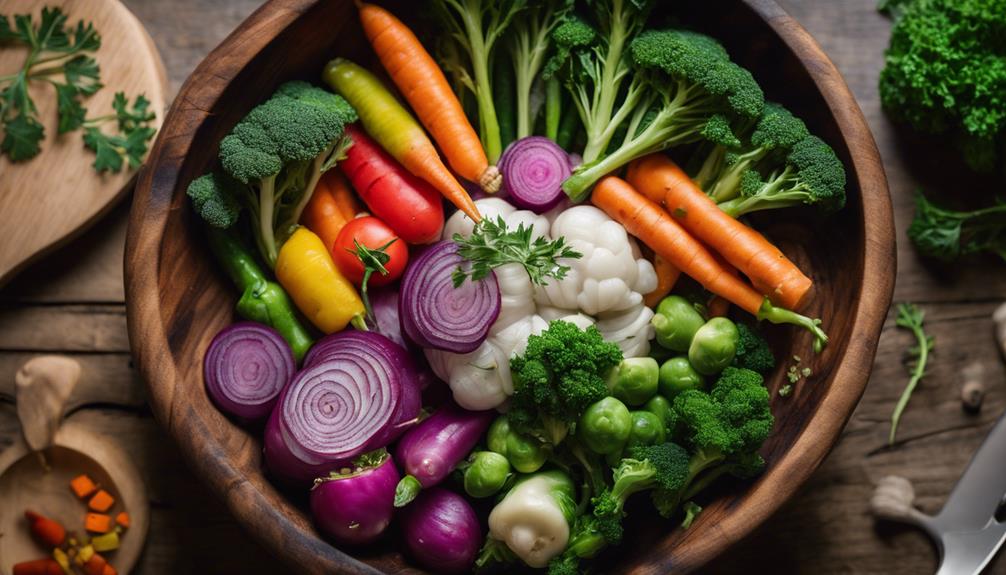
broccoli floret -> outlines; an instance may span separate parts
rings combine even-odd
[[[270,99],[255,108],[221,141],[219,157],[224,171],[234,179],[244,185],[236,195],[255,221],[253,227],[260,252],[269,265],[274,265],[279,247],[298,220],[322,173],[333,166],[342,156],[351,141],[344,133],[344,126],[357,120],[356,111],[341,97],[306,83],[297,81],[283,84]]]
[[[846,198],[845,191],[846,175],[844,167],[832,148],[816,136],[808,136],[793,146],[782,167],[773,171],[762,181],[757,181],[750,175],[741,180],[739,197],[720,203],[721,210],[736,218],[755,211],[781,208],[804,204],[814,205],[824,212],[834,212],[844,206]]]
[[[569,322],[557,320],[550,323],[548,329],[537,335],[530,336],[524,354],[511,359],[511,370],[514,387],[508,419],[516,430],[543,438],[553,444],[558,444],[587,407],[607,395],[606,374],[622,360],[622,354],[617,345],[605,341],[594,325],[584,330]]]
[[[764,388],[762,375],[750,370],[728,366],[722,373],[710,391],[688,390],[681,393],[674,399],[674,406],[693,452],[687,466],[687,475],[678,488],[670,489],[662,485],[651,493],[653,504],[662,516],[669,517],[676,511],[681,502],[689,500],[722,475],[730,474],[740,478],[751,478],[764,468],[764,461],[757,452],[770,433],[774,420],[770,410],[768,389]]]
[[[644,31],[631,41],[628,58],[631,80],[623,90],[624,96],[617,111],[605,118],[605,133],[625,129],[624,139],[609,148],[610,134],[604,139],[596,139],[590,130],[591,118],[583,119],[588,129],[588,148],[593,145],[609,150],[606,156],[595,154],[592,160],[584,153],[584,162],[563,184],[564,191],[575,201],[582,200],[597,180],[634,159],[670,146],[700,140],[704,130],[708,133],[720,132],[725,119],[727,124],[750,122],[761,115],[764,104],[764,94],[750,73],[730,60],[724,48],[712,38],[695,32],[672,29]]]
[[[630,449],[631,459],[623,459],[613,473],[614,485],[592,500],[598,530],[612,545],[621,541],[624,503],[634,493],[656,488],[668,491],[678,491],[685,486],[689,476],[689,456],[687,451],[677,444],[668,442],[663,444],[648,446],[638,446]]]
[[[915,0],[898,3],[898,15],[892,29],[889,47],[885,53],[885,65],[880,75],[879,90],[883,107],[895,120],[906,122],[918,131],[947,135],[957,143],[969,165],[976,170],[989,171],[1002,162],[1006,141],[1006,100],[1002,96],[1006,91],[1006,44],[1002,40],[1006,34],[1006,0]]]
[[[234,225],[239,217],[240,207],[236,199],[237,189],[237,183],[227,175],[215,172],[204,175],[192,181],[188,187],[187,194],[196,212],[211,226],[221,229],[227,229]]]
[[[735,132],[729,124],[729,118],[719,120],[727,125],[711,131],[708,123],[702,134],[709,143],[699,148],[693,163],[701,159],[701,166],[695,177],[696,183],[717,202],[722,202],[736,197],[740,191],[742,180],[752,167],[763,161],[779,164],[793,146],[809,135],[806,125],[781,105],[769,102],[765,104],[762,114],[756,122],[746,121],[739,122]],[[733,136],[732,141],[725,134]]]
[[[692,501],[688,501],[684,506],[685,517],[682,522],[681,525],[683,529],[689,529],[691,525],[702,511],[702,507]]]
[[[766,375],[775,369],[775,359],[766,339],[753,328],[743,323],[737,323],[739,337],[733,366],[748,369]]]

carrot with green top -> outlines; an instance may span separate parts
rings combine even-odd
[[[776,305],[799,310],[814,283],[775,246],[759,233],[726,213],[692,181],[690,177],[668,157],[658,153],[636,160],[627,173],[628,182],[650,200],[663,195],[663,204],[668,213],[695,237],[723,256],[725,260],[749,278],[755,286],[769,297]]]
[[[749,313],[772,323],[787,323],[803,327],[815,335],[815,350],[821,350],[829,339],[819,326],[820,319],[811,319],[774,305],[720,262],[706,246],[688,233],[679,223],[657,204],[638,192],[628,182],[613,176],[603,178],[595,187],[591,199],[592,203],[622,225],[628,233],[636,237],[656,253],[697,281],[707,290],[728,300]]]
[[[323,74],[325,81],[354,107],[364,128],[389,154],[396,159],[412,174],[428,182],[457,207],[476,222],[482,218],[468,193],[444,164],[432,143],[421,126],[387,89],[378,78],[363,68],[345,59],[337,58],[328,63]]]
[[[401,93],[444,154],[451,168],[462,177],[477,183],[486,191],[492,193],[498,191],[502,180],[499,170],[495,166],[491,166],[477,134],[469,122],[461,104],[440,67],[411,30],[395,16],[383,8],[357,0],[359,15],[364,33],[374,49],[382,65]]]

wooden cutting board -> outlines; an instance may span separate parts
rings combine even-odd
[[[0,287],[35,259],[64,244],[95,222],[124,196],[135,173],[127,168],[117,174],[99,174],[93,169],[94,153],[83,146],[82,131],[58,135],[55,91],[50,84],[35,82],[29,87],[46,134],[40,154],[31,160],[12,164],[6,156],[0,157]],[[154,126],[159,127],[164,114],[167,82],[163,64],[153,42],[137,18],[117,0],[0,0],[0,13],[9,16],[31,12],[37,22],[43,5],[61,5],[71,27],[79,20],[92,21],[101,35],[101,47],[94,55],[100,67],[103,88],[83,101],[90,117],[111,113],[113,96],[118,91],[124,91],[131,100],[142,93],[152,102],[150,108],[157,116]],[[23,65],[26,49],[6,46],[0,49],[0,75],[11,73]]]

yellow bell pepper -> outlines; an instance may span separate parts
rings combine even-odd
[[[354,286],[343,276],[334,263],[322,240],[314,233],[300,226],[281,247],[275,267],[275,273],[278,280],[303,314],[319,329],[327,334],[341,331],[351,322],[362,322],[365,315],[364,305]]]

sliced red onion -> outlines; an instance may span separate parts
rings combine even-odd
[[[454,288],[452,274],[460,265],[467,264],[458,253],[458,245],[451,241],[442,241],[430,247],[410,263],[402,278],[399,311],[403,330],[409,339],[422,347],[438,349],[459,353],[468,353],[478,348],[487,336],[500,311],[501,298],[495,274],[491,272],[487,277],[477,281],[466,280],[461,286]]]
[[[376,288],[371,288],[369,292],[369,300],[375,321],[367,326],[373,331],[380,333],[405,349],[409,349],[410,345],[402,333],[399,311],[399,286],[383,286]]]
[[[294,454],[288,446],[288,435],[284,434],[279,422],[279,409],[274,409],[266,424],[263,441],[264,460],[267,468],[272,475],[283,483],[296,487],[307,487],[316,478],[326,475],[332,470],[341,467],[346,462],[308,459],[304,459],[300,456]]]
[[[570,157],[565,151],[550,139],[540,136],[530,136],[512,142],[501,155],[498,166],[503,176],[503,189],[507,192],[510,202],[521,208],[528,209],[540,214],[554,207],[564,196],[561,186],[563,181],[571,175]]]
[[[238,322],[223,329],[213,339],[204,357],[204,379],[208,395],[219,409],[229,415],[248,421],[260,421],[270,414],[281,391],[294,375],[296,366],[293,354],[288,344],[277,331],[267,326],[253,322]]]
[[[388,429],[395,425],[401,415],[400,406],[404,385],[416,386],[407,353],[383,335],[369,332],[345,331],[325,338],[326,348],[314,356],[288,386],[279,403],[279,426],[293,455],[307,462],[347,460],[374,448],[392,433]]]

